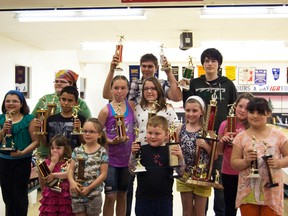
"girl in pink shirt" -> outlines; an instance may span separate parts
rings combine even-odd
[[[221,169],[222,177],[222,182],[224,189],[225,215],[236,216],[237,212],[237,208],[235,206],[235,201],[237,192],[238,176],[239,172],[231,168],[230,160],[233,146],[232,143],[234,137],[240,132],[248,128],[247,115],[247,110],[246,108],[248,103],[253,97],[253,95],[249,93],[242,93],[237,99],[234,106],[235,110],[234,114],[236,118],[236,131],[232,133],[227,131],[227,120],[223,121],[220,126],[218,133],[219,140],[218,147],[218,153],[223,154],[222,171]]]
[[[239,133],[233,141],[233,147],[231,159],[231,167],[236,170],[240,171],[239,174],[238,188],[236,200],[236,207],[240,207],[241,213],[242,216],[267,215],[271,216],[282,215],[284,203],[283,198],[283,178],[281,168],[288,167],[288,138],[281,131],[267,125],[267,119],[271,116],[272,112],[267,101],[263,98],[254,97],[247,105],[249,128],[246,130]],[[252,168],[251,163],[258,162],[256,167],[259,178],[251,178]],[[274,187],[269,187],[269,183],[272,183],[268,173],[270,167],[273,183],[278,183],[278,185]],[[265,160],[261,157],[265,155],[272,155],[272,158],[268,159],[266,164]]]

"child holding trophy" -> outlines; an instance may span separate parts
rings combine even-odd
[[[136,197],[135,214],[138,216],[157,216],[159,215],[172,216],[173,210],[173,200],[172,191],[174,179],[172,178],[173,168],[169,166],[169,148],[166,144],[169,135],[168,124],[167,120],[162,116],[154,116],[148,120],[147,127],[147,140],[148,144],[141,147],[141,164],[146,167],[146,172],[141,172],[137,174],[137,182]],[[170,152],[178,157],[178,163],[181,168],[177,170],[181,176],[184,166],[184,162],[181,149],[179,145],[174,145]],[[137,143],[133,143],[132,148],[132,155],[129,163],[131,172],[133,172],[137,163],[135,155],[139,151],[140,147]]]
[[[218,154],[223,154],[223,159],[221,173],[222,171],[222,182],[224,189],[225,213],[225,215],[236,216],[237,212],[237,208],[235,208],[235,201],[237,192],[238,176],[239,172],[231,168],[231,164],[230,162],[231,158],[232,148],[233,147],[232,142],[235,136],[240,132],[248,128],[249,125],[247,119],[247,110],[246,108],[248,103],[253,97],[253,95],[249,93],[242,93],[237,99],[235,103],[231,107],[228,115],[226,120],[221,123],[218,133],[219,137],[218,148]]]
[[[102,203],[102,197],[101,193],[103,189],[104,184],[103,183],[106,178],[107,174],[108,166],[108,157],[106,149],[103,147],[107,142],[105,133],[101,124],[98,119],[94,118],[88,118],[83,127],[83,134],[86,144],[82,145],[79,147],[75,148],[72,154],[72,158],[71,163],[68,174],[68,179],[69,179],[72,197],[72,204],[73,212],[77,215],[100,215],[101,211]],[[84,159],[84,166],[82,167],[79,158]]]
[[[29,114],[29,108],[24,96],[21,92],[14,90],[10,90],[5,96],[2,105],[2,114],[0,116],[0,143],[1,147],[0,156],[0,178],[2,195],[5,206],[6,215],[27,215],[28,205],[28,182],[30,177],[32,152],[39,144],[37,137],[34,135],[35,129],[34,120],[33,122],[34,116]],[[7,149],[3,148],[3,142],[4,142]],[[6,115],[7,111],[11,116]],[[9,136],[5,137],[8,132]],[[11,146],[15,148],[11,150]]]
[[[129,85],[127,78],[121,75],[116,75],[111,82],[111,92],[113,96],[113,100],[100,111],[98,118],[104,128],[106,129],[107,137],[109,160],[109,165],[107,178],[105,181],[105,199],[103,211],[104,215],[114,215],[114,205],[116,201],[116,207],[117,215],[125,215],[126,211],[126,195],[128,188],[128,184],[131,176],[128,169],[128,163],[131,152],[131,146],[133,141],[135,140],[134,135],[134,125],[133,102],[127,100]]]
[[[182,207],[183,211],[183,215],[191,215],[204,216],[207,199],[211,194],[211,187],[205,186],[194,185],[189,183],[189,178],[190,180],[196,161],[196,149],[201,147],[200,158],[202,158],[201,162],[203,165],[208,163],[209,158],[208,154],[211,150],[209,144],[202,139],[197,139],[204,125],[205,107],[204,101],[198,96],[190,96],[185,103],[185,115],[186,123],[182,125],[178,126],[176,134],[178,135],[176,140],[180,141],[180,145],[182,150],[185,162],[185,171],[183,177],[177,180],[177,191],[181,192]],[[199,175],[202,175],[202,170],[199,170]]]
[[[233,140],[233,147],[231,159],[231,167],[240,172],[239,175],[238,188],[236,200],[236,207],[240,207],[241,215],[245,216],[262,215],[276,216],[277,215],[283,215],[283,208],[284,204],[283,197],[283,178],[281,168],[288,167],[288,138],[280,131],[267,125],[267,121],[271,115],[272,112],[267,101],[263,98],[255,97],[247,104],[249,128],[246,130],[239,133]],[[251,164],[255,161],[257,161],[258,165],[259,178],[249,178],[251,171]],[[266,162],[265,157],[263,157],[268,155],[272,156]]]
[[[40,201],[41,205],[39,208],[40,214],[38,215],[42,216],[51,214],[64,215],[70,216],[74,215],[72,212],[70,190],[69,183],[67,177],[69,162],[71,155],[71,149],[69,144],[69,140],[63,135],[56,135],[51,139],[50,144],[49,158],[46,159],[45,162],[48,166],[48,167],[51,172],[44,181],[51,182],[54,178],[58,178],[58,184],[57,186],[59,190],[57,192],[47,185],[43,189],[42,194],[42,198]]]
[[[146,144],[146,128],[149,117],[150,116],[156,115],[165,117],[168,121],[169,125],[178,120],[177,115],[172,106],[167,104],[165,99],[163,90],[160,83],[157,78],[153,77],[149,77],[144,80],[141,99],[140,104],[137,105],[134,110],[135,125],[139,128],[139,139],[142,145]]]

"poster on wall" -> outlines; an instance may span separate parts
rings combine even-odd
[[[232,81],[236,80],[236,66],[225,66],[226,76],[226,77]]]
[[[198,77],[200,77],[200,76],[205,74],[206,73],[204,67],[201,65],[197,65],[198,73]]]
[[[252,85],[254,84],[255,68],[253,67],[239,67],[238,72],[239,77],[238,80],[238,84],[241,85],[247,84]]]
[[[28,85],[29,87],[28,79],[29,81],[28,74],[28,69],[24,66],[15,66],[15,89],[25,94],[26,95],[28,91]]]
[[[141,79],[140,78],[140,66],[138,65],[129,65],[129,76],[130,82],[137,80]]]
[[[172,72],[177,82],[178,80],[179,82],[179,67],[177,66],[172,66]]]
[[[280,68],[272,68],[272,74],[275,81],[279,79],[280,73]]]
[[[267,81],[267,70],[265,69],[256,69],[255,72],[255,84],[261,86],[266,85]]]

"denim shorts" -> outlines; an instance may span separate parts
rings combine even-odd
[[[119,191],[126,192],[128,191],[128,187],[131,176],[128,167],[114,167],[109,165],[108,170],[107,177],[105,181],[105,193],[115,192]]]

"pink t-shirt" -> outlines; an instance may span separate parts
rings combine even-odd
[[[267,152],[272,155],[276,159],[280,159],[282,156],[280,150],[288,138],[279,129],[272,128],[270,133],[265,140],[262,141],[256,141],[255,146],[257,150],[258,160],[258,166],[260,178],[252,179],[248,178],[250,171],[250,167],[244,170],[240,171],[239,175],[237,196],[236,199],[236,207],[238,207],[242,204],[249,203],[245,199],[249,194],[252,195],[256,203],[252,204],[263,205],[267,205],[281,216],[283,213],[284,202],[283,199],[283,178],[281,169],[272,169],[272,175],[275,182],[280,185],[276,187],[268,188],[264,187],[265,184],[271,182],[269,181],[268,170],[266,164],[262,157],[265,151],[265,146],[263,141],[267,142]],[[233,142],[234,145],[241,149],[242,153],[245,151],[252,146],[252,138],[245,130],[236,136]]]
[[[224,149],[222,167],[221,172],[225,174],[232,175],[238,175],[239,173],[239,172],[233,169],[232,169],[230,161],[231,160],[232,148],[233,147],[232,144],[224,143]],[[218,131],[218,135],[224,135],[224,134],[227,130],[227,120],[226,120],[221,123],[221,124]],[[238,133],[244,130],[245,130],[245,128],[243,124],[237,121],[236,124],[236,133]]]

